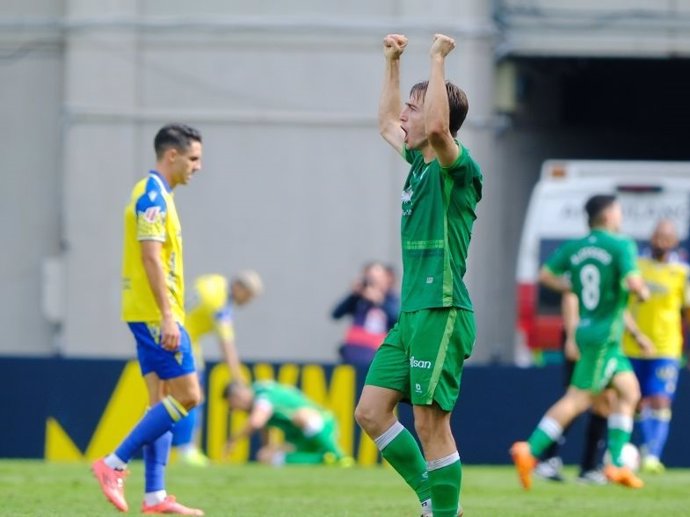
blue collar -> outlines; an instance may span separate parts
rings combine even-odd
[[[172,190],[168,182],[167,181],[158,171],[154,170],[150,170],[149,173],[150,174],[157,176],[161,181],[167,192],[171,194]]]

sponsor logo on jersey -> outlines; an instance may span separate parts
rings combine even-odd
[[[160,207],[154,206],[146,209],[143,215],[145,220],[150,223],[153,223],[159,220],[160,216]]]
[[[402,192],[401,197],[402,205],[402,217],[410,216],[412,212],[410,205],[406,206],[404,205],[411,203],[412,197],[414,193],[412,189],[408,188]]]
[[[432,362],[427,360],[417,360],[413,355],[410,359],[410,367],[412,368],[416,368],[427,369],[431,368]]]

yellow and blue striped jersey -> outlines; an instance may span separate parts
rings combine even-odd
[[[198,346],[198,341],[206,334],[213,332],[221,339],[228,341],[234,339],[234,332],[232,308],[229,283],[226,277],[216,274],[207,274],[197,278],[194,283],[193,298],[188,305],[188,312],[186,326],[192,343]]]
[[[629,305],[629,309],[641,332],[650,338],[654,345],[654,357],[677,358],[681,356],[683,343],[681,314],[683,307],[690,307],[689,267],[685,264],[674,262],[667,263],[656,261],[650,258],[640,258],[638,262],[641,273],[651,292],[651,298],[642,304],[633,299]],[[634,358],[643,357],[638,345],[632,336],[626,333],[623,342],[623,349],[625,354]]]
[[[122,271],[122,320],[129,322],[160,322],[161,314],[152,291],[143,265],[141,253],[141,241],[152,240],[162,242],[162,263],[167,285],[170,304],[175,319],[181,324],[185,323],[184,301],[184,278],[183,273],[181,228],[171,189],[164,178],[155,171],[150,171],[149,175],[138,182],[134,187],[124,213],[124,237]]]

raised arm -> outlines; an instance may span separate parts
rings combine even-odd
[[[404,142],[404,134],[400,124],[400,114],[402,108],[400,86],[400,58],[407,44],[407,39],[404,35],[394,34],[389,34],[384,39],[385,72],[382,91],[379,103],[378,119],[380,134],[398,153],[402,153]]]
[[[445,58],[455,47],[455,41],[450,37],[440,34],[435,34],[431,50],[431,71],[424,103],[424,108],[426,135],[442,166],[450,166],[455,162],[461,151],[450,132],[449,127],[449,104],[445,78]]]

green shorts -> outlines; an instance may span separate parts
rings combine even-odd
[[[338,458],[344,455],[337,445],[339,432],[337,422],[332,414],[324,414],[324,424],[323,429],[313,436],[308,437],[304,436],[302,430],[296,429],[289,431],[284,431],[286,441],[292,444],[297,452],[333,453]]]
[[[580,357],[575,366],[571,380],[570,385],[580,389],[589,391],[593,393],[599,393],[609,386],[614,376],[620,373],[633,371],[630,361],[623,353],[618,341],[611,341],[602,346],[580,346]]]
[[[390,331],[375,355],[364,384],[391,389],[399,392],[414,405],[428,406],[435,402],[445,411],[452,411],[458,397],[464,361],[470,356],[474,345],[476,334],[474,315],[471,311],[454,308],[437,308],[401,313],[398,323]]]

